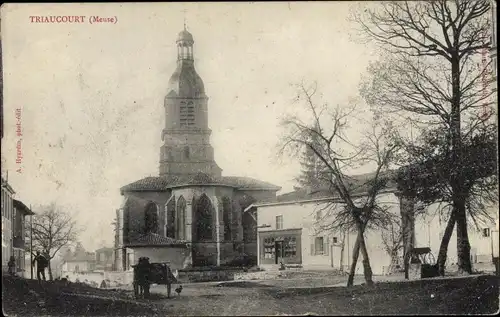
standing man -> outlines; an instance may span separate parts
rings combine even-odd
[[[43,277],[43,280],[46,281],[45,272],[45,270],[48,265],[48,261],[44,256],[40,254],[40,251],[38,251],[37,250],[36,255],[33,261],[33,265],[36,261],[37,271],[37,278],[40,283],[41,281],[41,277]]]
[[[15,257],[13,256],[11,256],[9,261],[8,264],[8,271],[11,276],[14,276],[16,273],[15,261]]]

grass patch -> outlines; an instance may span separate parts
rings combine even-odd
[[[269,290],[268,294],[280,301],[280,306],[284,312],[289,312],[296,314],[301,313],[291,307],[299,307],[303,310],[310,311],[315,311],[322,314],[491,314],[498,311],[499,304],[498,277],[490,276],[475,276],[466,278],[421,280],[410,282],[396,282],[380,283],[370,287],[358,285],[350,288],[342,287],[331,288],[325,287],[306,289]]]
[[[119,290],[98,289],[81,283],[67,283],[55,281],[50,281],[39,283],[35,280],[31,280],[7,276],[2,276],[2,294],[3,308],[5,313],[10,316],[42,316],[46,315],[57,316],[99,315],[122,316],[155,314],[157,310],[153,307],[133,300],[133,295],[131,291]]]

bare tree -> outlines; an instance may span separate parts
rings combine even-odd
[[[453,172],[448,175],[448,185],[453,194],[451,222],[457,223],[457,245],[459,270],[471,273],[470,248],[467,230],[467,180],[463,174],[464,161],[462,149],[465,137],[474,132],[476,128],[491,118],[492,111],[490,98],[493,93],[483,81],[489,71],[489,62],[485,65],[480,64],[477,55],[483,50],[489,48],[489,37],[488,14],[490,7],[489,0],[460,0],[450,1],[440,0],[438,1],[384,2],[374,7],[356,12],[354,18],[359,24],[366,39],[374,42],[387,53],[385,61],[374,63],[370,70],[372,78],[364,87],[364,98],[374,107],[397,114],[420,128],[438,125],[446,128],[445,135],[451,147],[446,161],[453,166]]]
[[[363,255],[363,265],[366,284],[373,284],[371,267],[365,241],[364,234],[367,229],[385,226],[387,222],[387,208],[379,204],[377,199],[378,195],[386,186],[390,178],[388,170],[391,161],[397,149],[397,145],[386,142],[387,130],[375,125],[371,125],[372,129],[356,144],[347,137],[349,122],[354,120],[355,107],[331,108],[326,104],[317,104],[313,101],[317,89],[316,85],[308,87],[301,83],[296,101],[302,101],[306,104],[305,113],[299,117],[310,117],[310,124],[296,116],[290,116],[283,121],[284,133],[280,144],[281,154],[292,153],[299,153],[305,149],[309,149],[322,163],[320,170],[328,172],[319,173],[332,198],[325,208],[331,215],[328,225],[323,226],[322,230],[356,230],[357,238],[354,246],[353,259],[349,275],[348,286],[352,286],[359,252]],[[361,181],[347,175],[348,170],[367,164],[373,164],[375,171],[370,177]]]
[[[39,211],[33,217],[32,229],[33,239],[33,247],[41,252],[48,259],[49,279],[52,280],[53,276],[51,266],[51,261],[56,255],[60,249],[75,242],[79,231],[73,218],[70,214],[62,210],[53,202],[50,206],[42,206]]]

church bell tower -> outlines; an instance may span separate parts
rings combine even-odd
[[[166,114],[165,127],[162,132],[162,138],[163,144],[160,150],[160,176],[187,176],[202,172],[212,176],[221,177],[221,170],[214,160],[214,150],[210,143],[211,131],[208,126],[208,98],[205,93],[203,81],[194,68],[193,47],[194,41],[192,35],[185,29],[179,33],[177,40],[177,67],[170,79],[168,85],[168,91],[164,101],[164,105]]]

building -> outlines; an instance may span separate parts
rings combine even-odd
[[[25,260],[27,252],[28,255],[30,251],[30,246],[26,244],[26,216],[33,216],[34,214],[25,204],[18,200],[13,199],[13,204],[14,208],[13,227],[13,254],[16,260],[16,270],[20,276],[27,277],[29,276],[30,272],[25,270],[26,265]]]
[[[25,241],[26,237],[26,231],[25,224],[27,215],[31,216],[34,214],[25,204],[18,200],[14,199],[15,192],[6,179],[2,178],[2,192],[1,196],[2,210],[2,269],[7,271],[7,264],[11,256],[15,256],[17,274],[25,276],[25,255],[26,245]]]
[[[185,29],[179,33],[177,40],[177,67],[169,81],[167,93],[164,100],[165,114],[165,127],[161,133],[163,144],[160,149],[159,176],[144,178],[120,188],[124,198],[122,206],[117,210],[116,233],[116,261],[118,270],[129,270],[139,256],[149,256],[151,261],[170,261],[173,269],[178,269],[188,266],[208,266],[225,264],[240,254],[245,253],[256,258],[256,234],[252,217],[242,211],[253,202],[274,199],[280,187],[258,180],[246,177],[222,176],[222,171],[214,159],[214,150],[210,143],[211,130],[208,126],[208,100],[203,81],[194,68],[193,36]]]
[[[13,232],[14,206],[14,198],[15,192],[6,180],[2,176],[1,181],[2,182],[1,189],[1,199],[2,207],[1,205],[2,219],[2,270],[7,270],[7,264],[9,260],[11,255],[13,255]]]
[[[110,271],[114,270],[114,249],[112,248],[105,248],[105,247],[99,249],[95,251],[95,270]]]
[[[68,250],[64,256],[62,263],[61,276],[64,276],[68,274],[72,274],[76,273],[78,274],[85,273],[89,273],[93,272],[96,268],[96,261],[95,254],[91,252],[86,251],[81,243],[78,243],[74,251]]]
[[[278,196],[275,202],[255,203],[246,208],[246,212],[255,211],[258,231],[258,265],[264,268],[272,268],[282,262],[286,265],[293,265],[312,270],[339,270],[348,271],[352,262],[352,252],[357,233],[336,231],[326,228],[332,219],[332,208],[342,208],[343,202],[339,198],[333,197],[328,190],[319,188],[313,191],[300,189]],[[369,230],[364,234],[373,274],[386,274],[394,260],[386,249],[386,245],[395,245],[389,238],[392,232],[396,237],[400,230],[395,226],[392,231],[376,230]],[[417,217],[415,221],[415,247],[430,247],[436,260],[441,240],[447,221],[440,221],[439,216],[432,217]],[[492,223],[477,230],[469,230],[472,262],[482,268],[491,264],[491,232],[496,224]],[[388,211],[396,215],[401,215],[411,207],[408,200],[398,194],[394,185],[390,185],[376,197],[379,204],[386,207]],[[457,262],[456,247],[456,233],[454,233],[449,244],[448,251],[447,266]],[[363,199],[365,194],[359,185],[360,190],[353,193],[358,199]],[[356,271],[357,275],[363,273],[360,254]],[[435,205],[429,207],[428,214],[434,215],[439,206]],[[399,251],[396,264],[402,264],[402,250]],[[367,175],[361,175],[356,177],[360,183]],[[492,207],[491,211],[499,210]]]

